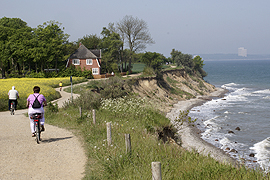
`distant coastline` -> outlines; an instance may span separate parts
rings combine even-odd
[[[198,55],[204,59],[202,60],[208,61],[212,61],[216,60],[214,61],[223,60],[270,60],[270,54],[254,55],[255,54],[249,55],[247,55],[247,57],[238,56],[238,54],[200,54]]]

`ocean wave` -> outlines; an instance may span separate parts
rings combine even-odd
[[[263,90],[258,90],[253,92],[252,94],[270,94],[270,90],[269,89],[265,89]]]
[[[248,112],[238,112],[238,114],[248,114]]]
[[[226,84],[222,85],[226,87],[231,86],[237,86],[241,84],[232,83],[228,83]]]
[[[261,168],[268,172],[269,172],[270,168],[269,169],[270,163],[270,136],[262,141],[255,144],[254,145],[254,146],[249,148],[252,150],[254,150],[255,154],[255,157],[260,165]]]
[[[270,99],[270,96],[265,96],[267,97],[263,97],[263,99]]]

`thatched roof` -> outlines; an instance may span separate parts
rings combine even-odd
[[[67,59],[92,59],[101,58],[101,56],[100,58],[101,54],[100,50],[90,50],[88,49],[83,45],[81,43],[80,47]]]

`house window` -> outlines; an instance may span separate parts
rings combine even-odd
[[[86,65],[92,65],[93,64],[92,59],[86,59]]]
[[[72,62],[73,65],[80,65],[80,60],[78,59],[73,59]]]
[[[99,72],[98,68],[92,68],[92,74],[95,75],[99,74]]]

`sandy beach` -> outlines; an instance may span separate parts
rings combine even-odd
[[[174,121],[179,115],[180,111],[184,111],[189,110],[196,106],[199,106],[212,99],[216,97],[223,97],[227,90],[221,88],[217,88],[217,90],[207,96],[198,96],[194,99],[187,100],[183,101],[179,101],[178,103],[174,105],[173,109],[168,113],[167,113],[166,117],[170,119],[177,129],[178,130],[177,135],[180,138],[182,147],[190,151],[195,151],[203,155],[208,156],[208,155],[214,159],[222,163],[236,165],[237,161],[236,160],[232,158],[222,150],[207,142],[202,139],[200,133],[199,129],[196,128],[196,126],[189,125],[188,123],[184,123],[183,125],[179,125]]]

